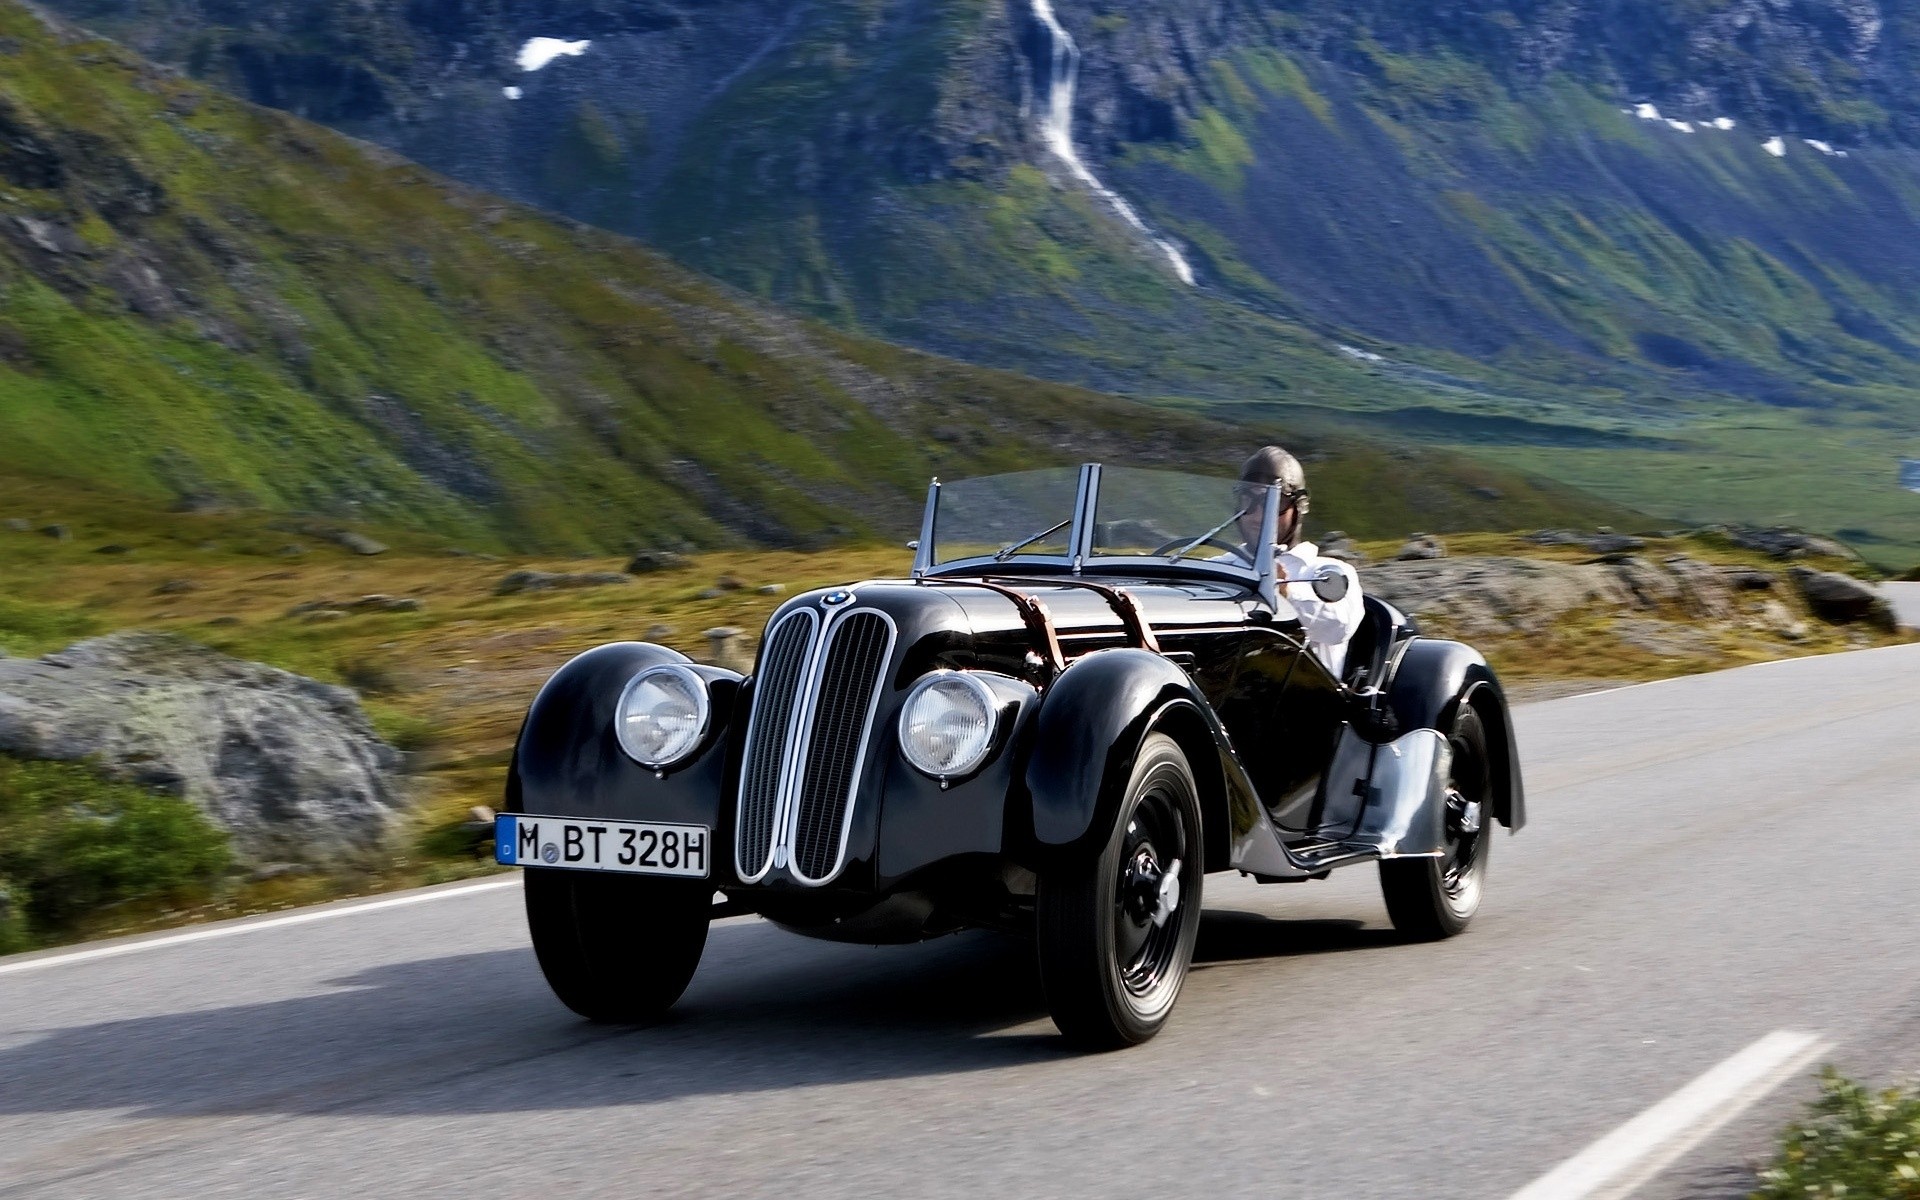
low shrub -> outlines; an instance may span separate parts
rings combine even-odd
[[[1776,1162],[1762,1173],[1758,1200],[1920,1200],[1920,1092],[1898,1089],[1875,1092],[1828,1069],[1822,1076],[1822,1093],[1805,1118],[1785,1132]]]
[[[95,616],[78,610],[0,596],[0,651],[24,657],[45,653],[65,646],[99,631],[100,621]]]
[[[227,837],[186,800],[101,778],[85,765],[17,760],[0,756],[0,885],[8,899],[0,915],[0,949],[18,949],[70,935],[88,918],[110,907],[138,901],[180,904],[204,897],[222,878],[231,860]]]
[[[390,663],[381,660],[366,658],[349,658],[339,662],[339,672],[343,683],[363,696],[392,696],[404,691],[403,684]]]
[[[443,742],[444,730],[433,718],[376,701],[365,701],[362,707],[378,735],[397,750],[415,752],[431,748]]]

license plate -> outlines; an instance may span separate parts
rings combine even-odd
[[[496,862],[511,866],[538,866],[706,879],[710,872],[710,830],[705,826],[596,820],[503,813],[496,818]]]

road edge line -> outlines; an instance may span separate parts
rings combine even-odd
[[[1508,1200],[1622,1200],[1659,1174],[1662,1170],[1787,1081],[1831,1047],[1816,1034],[1783,1030],[1770,1033],[1727,1058],[1511,1195]]]
[[[348,900],[278,915],[250,917],[77,950],[54,951],[16,959],[0,959],[0,977],[41,969],[124,956],[148,950],[239,935],[255,931],[310,923],[494,891],[518,885],[517,873],[513,876],[421,889],[369,900]]]

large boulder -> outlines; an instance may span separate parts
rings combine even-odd
[[[1396,561],[1419,561],[1443,559],[1447,553],[1445,546],[1441,539],[1424,533],[1414,533],[1396,555]]]
[[[1743,548],[1765,553],[1775,558],[1784,560],[1810,556],[1858,560],[1859,555],[1843,543],[1787,527],[1762,528],[1745,526],[1716,527],[1734,544]]]
[[[1564,563],[1505,557],[1463,557],[1397,561],[1361,569],[1363,589],[1418,617],[1438,620],[1463,637],[1544,630],[1563,614],[1597,603],[1621,609],[1639,606],[1637,596],[1616,571],[1604,565]]]
[[[1363,588],[1417,617],[1435,620],[1461,636],[1475,636],[1542,631],[1566,614],[1594,605],[1619,612],[1679,611],[1691,619],[1728,620],[1736,614],[1732,585],[1717,567],[1675,554],[1657,563],[1639,555],[1620,554],[1596,563],[1572,563],[1494,556],[1470,556],[1432,560],[1403,560],[1362,568]]]
[[[1698,619],[1727,620],[1735,616],[1734,583],[1714,565],[1675,553],[1664,558],[1661,567],[1676,580],[1679,598],[1688,615]]]
[[[135,632],[89,640],[38,660],[0,658],[0,752],[22,758],[93,762],[104,774],[183,796],[229,833],[238,857],[249,862],[348,863],[381,846],[405,808],[400,754],[374,732],[353,691],[271,667],[230,657],[175,637]]]
[[[628,585],[633,581],[627,574],[609,572],[559,573],[530,570],[517,570],[500,579],[494,589],[494,595],[508,595],[528,592]]]
[[[1811,611],[1822,619],[1832,623],[1866,622],[1892,632],[1897,625],[1889,602],[1871,585],[1847,575],[1797,566],[1790,569],[1790,577]]]

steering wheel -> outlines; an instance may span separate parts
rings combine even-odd
[[[1216,537],[1206,537],[1199,544],[1224,550],[1251,566],[1252,560],[1243,547],[1225,541]],[[1165,543],[1153,552],[1153,556],[1164,556],[1191,543],[1190,538],[1175,538]]]

